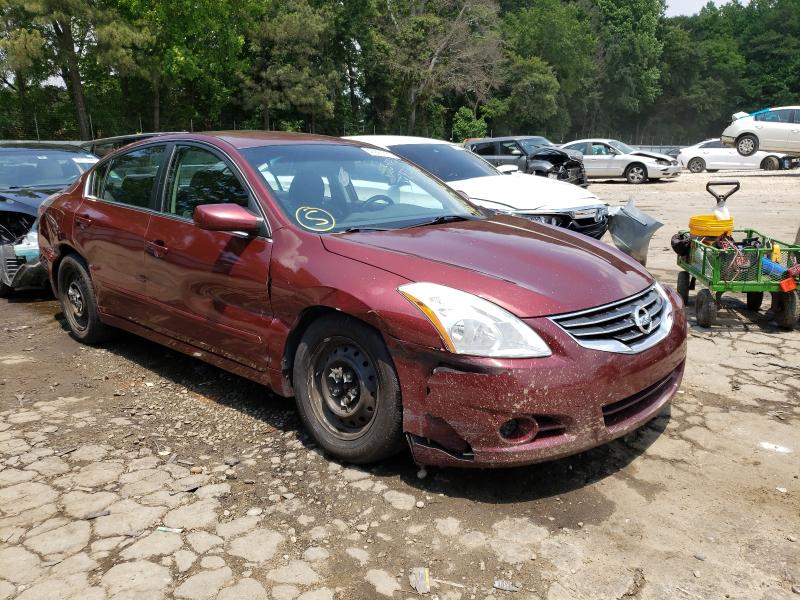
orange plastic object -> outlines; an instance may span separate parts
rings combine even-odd
[[[783,292],[789,292],[794,290],[797,288],[797,284],[794,278],[787,278],[789,279],[784,279],[780,281],[779,286]]]

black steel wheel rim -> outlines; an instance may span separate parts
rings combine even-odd
[[[88,313],[86,303],[86,297],[77,277],[73,273],[72,277],[68,278],[67,287],[65,291],[65,300],[64,307],[71,323],[79,330],[82,331],[86,329],[88,325]]]
[[[350,441],[365,435],[372,425],[378,408],[379,382],[373,359],[356,342],[344,337],[331,337],[320,342],[314,350],[311,357],[310,392],[312,408],[317,419],[329,432],[342,441]]]

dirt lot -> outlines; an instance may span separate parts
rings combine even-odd
[[[800,329],[785,333],[746,309],[741,297],[725,298],[719,324],[712,332],[695,327],[692,307],[688,366],[683,386],[671,410],[634,435],[582,455],[547,464],[505,471],[430,470],[423,479],[407,453],[367,471],[327,461],[299,429],[293,403],[271,397],[264,388],[127,334],[102,348],[83,347],[66,334],[57,303],[30,293],[0,307],[0,599],[122,599],[179,598],[336,600],[417,597],[406,578],[409,567],[430,567],[434,597],[441,599],[792,599],[800,589]],[[703,189],[709,175],[683,175],[679,180],[634,187],[620,183],[595,183],[591,189],[615,205],[631,197],[666,224],[653,242],[649,267],[661,280],[674,285],[676,272],[668,238],[694,213],[705,212],[713,202]],[[737,221],[791,240],[800,222],[800,173],[740,175],[743,187],[730,203]],[[509,580],[522,589],[515,593],[493,589],[495,579]]]

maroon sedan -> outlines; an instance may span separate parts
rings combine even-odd
[[[647,423],[668,403],[680,385],[686,352],[686,323],[680,299],[636,263],[609,246],[569,232],[516,217],[484,214],[435,178],[386,151],[356,142],[308,135],[232,132],[163,136],[132,145],[106,157],[44,209],[40,227],[42,257],[74,337],[85,343],[101,342],[115,327],[130,331],[266,385],[280,395],[295,396],[302,421],[320,445],[336,457],[359,464],[379,460],[401,449],[405,435],[418,463],[469,466],[500,466],[525,464],[572,454],[607,442]]]

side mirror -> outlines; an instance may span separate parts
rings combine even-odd
[[[193,215],[193,221],[198,228],[213,231],[223,231],[232,232],[237,231],[249,233],[256,233],[261,227],[262,219],[241,206],[234,204],[208,204],[195,207]]]
[[[506,165],[501,165],[497,167],[498,171],[504,174],[509,174],[520,171],[518,165],[504,164]]]

